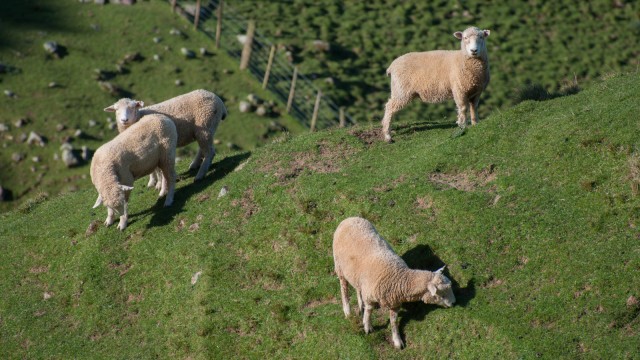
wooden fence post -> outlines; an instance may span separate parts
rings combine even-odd
[[[240,66],[240,70],[244,70],[248,68],[251,55],[253,39],[255,31],[255,20],[250,20],[248,24],[246,38],[242,52],[241,57]]]
[[[216,49],[220,49],[220,41],[222,26],[223,5],[224,1],[220,0],[217,11],[217,17],[216,32],[215,43]]]
[[[272,65],[273,64],[273,60],[275,53],[276,48],[274,44],[273,46],[272,44],[269,57],[266,70],[265,73],[262,86],[263,89],[266,89],[268,82]]]
[[[176,5],[177,0],[171,0],[172,12],[175,13]]]
[[[297,77],[298,70],[297,66],[294,66],[294,70],[291,83],[289,96],[287,102],[286,113],[290,112],[292,106],[295,93],[295,88]]]
[[[194,16],[195,16],[194,23],[194,29],[196,29],[197,30],[199,22],[200,13],[201,7],[201,0],[197,0],[196,5],[195,13]]]
[[[314,133],[316,125],[318,115],[321,97],[321,92],[319,89],[318,91],[315,103],[312,117],[311,122],[310,131]]]
[[[345,127],[345,123],[346,121],[345,116],[345,112],[344,107],[340,107],[339,110],[339,127],[341,128]]]

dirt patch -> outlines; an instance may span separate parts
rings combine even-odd
[[[376,142],[384,140],[381,134],[380,129],[370,129],[366,130],[353,130],[348,133],[356,137],[366,145],[369,146]]]
[[[49,267],[48,265],[46,266],[38,266],[30,268],[29,271],[30,273],[35,274],[47,273],[49,271]]]
[[[291,160],[287,161],[281,160],[263,165],[259,170],[263,172],[273,172],[281,183],[285,183],[297,178],[305,169],[317,173],[335,173],[340,171],[342,163],[345,159],[354,154],[357,150],[344,143],[334,144],[327,141],[322,141],[317,144],[316,151],[312,151],[298,152],[291,154]]]
[[[338,300],[334,297],[333,297],[326,299],[312,300],[306,303],[303,307],[303,308],[308,309],[312,309],[321,306],[329,304],[339,304]]]
[[[490,183],[496,180],[497,176],[495,165],[491,165],[488,167],[479,171],[468,171],[449,173],[436,172],[429,175],[429,180],[434,183],[439,185],[443,185],[450,188],[454,188],[461,191],[475,191],[486,186]]]
[[[244,219],[247,219],[259,211],[260,209],[256,202],[255,202],[253,189],[247,189],[243,194],[243,196],[239,199],[233,200],[231,203],[232,206],[240,206],[244,211]]]
[[[401,175],[401,176],[395,179],[390,183],[386,184],[376,187],[373,188],[374,191],[379,192],[387,192],[392,190],[402,183],[406,181],[406,177],[405,175]]]

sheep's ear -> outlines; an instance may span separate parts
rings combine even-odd
[[[133,187],[128,186],[120,184],[117,186],[119,186],[121,190],[126,191],[130,191],[134,189]]]
[[[93,207],[94,209],[101,205],[102,203],[102,199],[101,195],[99,195]]]
[[[484,37],[488,37],[490,34],[490,30],[483,30]]]
[[[116,112],[116,110],[114,106],[115,105],[112,105],[104,109],[105,112]]]
[[[434,284],[430,283],[428,285],[428,289],[431,295],[434,296],[435,296],[437,292],[437,288]]]
[[[144,107],[144,102],[142,101],[136,101],[136,106],[137,108],[141,108]]]
[[[458,31],[459,32],[456,32],[452,35],[458,39],[462,39],[463,37],[463,36],[462,32]]]
[[[444,266],[437,270],[436,271],[435,273],[438,274],[442,274],[446,267],[446,265],[444,265]]]

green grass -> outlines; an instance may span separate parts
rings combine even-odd
[[[324,0],[320,1],[293,0],[288,1],[229,1],[229,6],[235,8],[244,17],[256,19],[258,31],[291,49],[302,74],[317,76],[316,85],[346,108],[349,114],[358,121],[379,121],[382,117],[385,103],[389,96],[389,79],[384,73],[394,58],[409,52],[442,49],[459,49],[460,43],[451,35],[472,25],[492,30],[487,42],[491,68],[491,82],[481,99],[479,110],[481,119],[519,100],[512,96],[522,88],[534,84],[553,94],[577,83],[582,87],[606,73],[635,70],[639,65],[640,51],[637,41],[640,30],[640,10],[638,1],[617,1],[601,0],[582,2],[568,0],[546,1],[490,2],[477,0],[455,1],[429,1],[411,0],[399,2],[391,0],[361,1]],[[453,101],[437,105],[418,105],[417,101],[407,111],[397,116],[412,121],[427,119],[437,121],[445,118],[454,123],[456,110]],[[318,53],[311,44],[317,39],[329,42],[332,50]],[[328,76],[334,79],[333,86],[324,81]]]
[[[84,357],[97,358],[407,358],[544,358],[638,358],[640,323],[638,297],[640,202],[637,193],[639,132],[636,115],[640,84],[637,72],[595,83],[578,94],[540,102],[526,101],[458,134],[450,122],[397,122],[394,126],[396,144],[368,141],[378,135],[379,127],[361,126],[284,138],[251,152],[237,152],[218,157],[205,181],[193,185],[192,175],[181,174],[174,205],[166,210],[140,179],[130,201],[130,226],[123,232],[101,226],[107,210],[90,208],[96,197],[95,190],[84,190],[48,199],[42,199],[0,217],[0,358]],[[400,314],[400,329],[407,348],[398,352],[391,347],[387,313],[378,309],[373,316],[374,333],[365,335],[357,318],[343,318],[331,254],[332,234],[341,219],[358,215],[368,218],[412,268],[434,269],[445,262],[459,303],[449,310],[417,303],[406,304]],[[91,221],[100,223],[95,233],[84,234]],[[217,198],[223,185],[230,189],[226,196]],[[200,279],[192,286],[191,277],[201,270]],[[178,170],[185,171],[188,163],[182,160]]]
[[[102,69],[112,77],[110,81],[124,90],[123,94],[152,104],[198,88],[211,90],[222,97],[229,111],[229,118],[220,125],[216,134],[218,154],[224,155],[234,151],[226,146],[229,142],[247,151],[266,143],[274,134],[268,130],[270,122],[275,121],[296,134],[304,129],[290,116],[265,118],[238,112],[238,102],[252,92],[269,101],[275,98],[262,90],[259,83],[249,74],[239,71],[237,62],[228,57],[224,51],[215,51],[213,40],[194,30],[185,19],[171,13],[169,4],[163,1],[142,1],[133,6],[83,4],[76,1],[31,1],[5,0],[0,5],[0,62],[8,67],[8,71],[0,74],[0,90],[13,90],[17,98],[0,95],[0,123],[9,125],[10,131],[0,133],[0,185],[13,193],[14,201],[0,202],[0,212],[17,207],[41,191],[53,195],[91,187],[87,163],[68,171],[62,162],[53,160],[63,140],[70,137],[74,148],[79,149],[84,145],[93,150],[116,135],[117,131],[109,129],[105,119],[114,115],[102,111],[118,99],[100,89],[95,78],[95,69]],[[49,139],[45,147],[30,146],[20,140],[20,135],[35,131]],[[49,57],[43,48],[43,43],[52,40],[66,48],[67,55],[61,58]],[[126,64],[124,74],[116,74],[116,64],[127,55],[138,51],[144,59]],[[195,59],[186,60],[180,51],[184,46],[198,53]],[[178,151],[178,156],[190,157],[196,148],[194,144]],[[25,159],[16,164],[10,159],[13,153],[25,154]],[[26,126],[19,128],[13,125],[21,117],[29,120]],[[212,55],[202,57],[197,50],[204,46]],[[184,37],[169,34],[172,28],[181,30]],[[79,128],[87,135],[78,138],[73,135]],[[67,126],[62,132],[55,129],[58,123]],[[59,88],[48,88],[50,82],[59,83]],[[182,86],[175,86],[176,79],[184,81]],[[34,156],[40,157],[39,163],[31,162]],[[160,62],[153,59],[154,53],[160,55]],[[162,39],[158,44],[153,41],[154,36]],[[92,118],[98,125],[89,127]]]

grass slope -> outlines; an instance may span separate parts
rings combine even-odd
[[[106,79],[124,90],[121,95],[135,98],[152,104],[195,89],[204,88],[215,92],[224,99],[230,114],[229,119],[221,124],[215,137],[222,143],[217,147],[218,154],[229,154],[228,142],[248,151],[267,142],[274,132],[268,126],[274,120],[295,133],[303,129],[290,117],[261,118],[253,114],[245,114],[238,111],[238,102],[252,92],[267,100],[273,99],[250,74],[237,71],[238,64],[222,51],[215,51],[213,40],[194,30],[185,19],[171,13],[169,3],[162,1],[142,1],[133,6],[83,4],[77,1],[55,0],[37,0],[33,1],[5,0],[0,3],[0,63],[5,65],[5,71],[0,71],[0,89],[13,91],[17,97],[0,96],[0,123],[8,125],[10,130],[0,133],[0,185],[12,192],[14,201],[0,202],[0,212],[14,208],[39,192],[46,192],[52,195],[90,187],[87,162],[69,171],[62,162],[52,160],[63,141],[68,138],[78,151],[83,145],[93,150],[116,135],[117,130],[110,130],[105,119],[114,115],[102,111],[118,99],[99,88],[94,69],[102,69]],[[44,41],[55,41],[66,48],[66,55],[59,59],[48,55],[43,48]],[[20,137],[28,135],[32,130],[48,138],[46,147],[30,146]],[[143,59],[126,64],[123,74],[116,73],[116,64],[127,55],[138,52]],[[186,60],[180,51],[183,46],[197,53],[196,58]],[[194,146],[178,150],[178,156],[189,157],[193,152]],[[18,128],[13,124],[20,118],[29,119],[26,126]],[[24,160],[16,163],[11,158],[14,153],[23,154]],[[210,56],[201,56],[198,50],[203,47],[209,51]],[[170,35],[172,29],[178,29],[183,35]],[[82,129],[84,136],[74,136],[76,129]],[[67,127],[61,131],[55,130],[59,123]],[[59,83],[58,87],[48,88],[50,82]],[[178,79],[184,83],[181,87],[174,84]],[[31,160],[36,156],[41,159],[36,163]],[[92,118],[97,125],[88,126]],[[156,37],[161,39],[158,44],[152,40]],[[152,59],[157,53],[159,61]]]
[[[87,190],[30,203],[0,219],[0,357],[155,358],[398,358],[636,358],[640,352],[639,253],[640,201],[631,184],[638,184],[638,149],[637,99],[640,94],[638,73],[601,81],[579,94],[542,102],[527,102],[495,115],[460,135],[450,124],[425,121],[396,123],[396,143],[388,145],[376,140],[379,128],[359,127],[286,138],[250,153],[240,152],[217,158],[213,172],[203,182],[192,184],[192,175],[182,173],[173,207],[164,209],[140,180],[130,202],[131,224],[124,233],[101,225],[85,234],[89,222],[103,222],[105,209],[90,210],[96,192]],[[443,309],[416,303],[404,305],[399,326],[408,348],[398,352],[391,347],[387,313],[379,310],[373,315],[374,333],[365,336],[359,320],[343,318],[331,254],[332,233],[343,218],[358,215],[368,218],[412,268],[435,269],[445,262],[458,299],[457,307]],[[217,197],[224,185],[228,188],[227,196]]]

